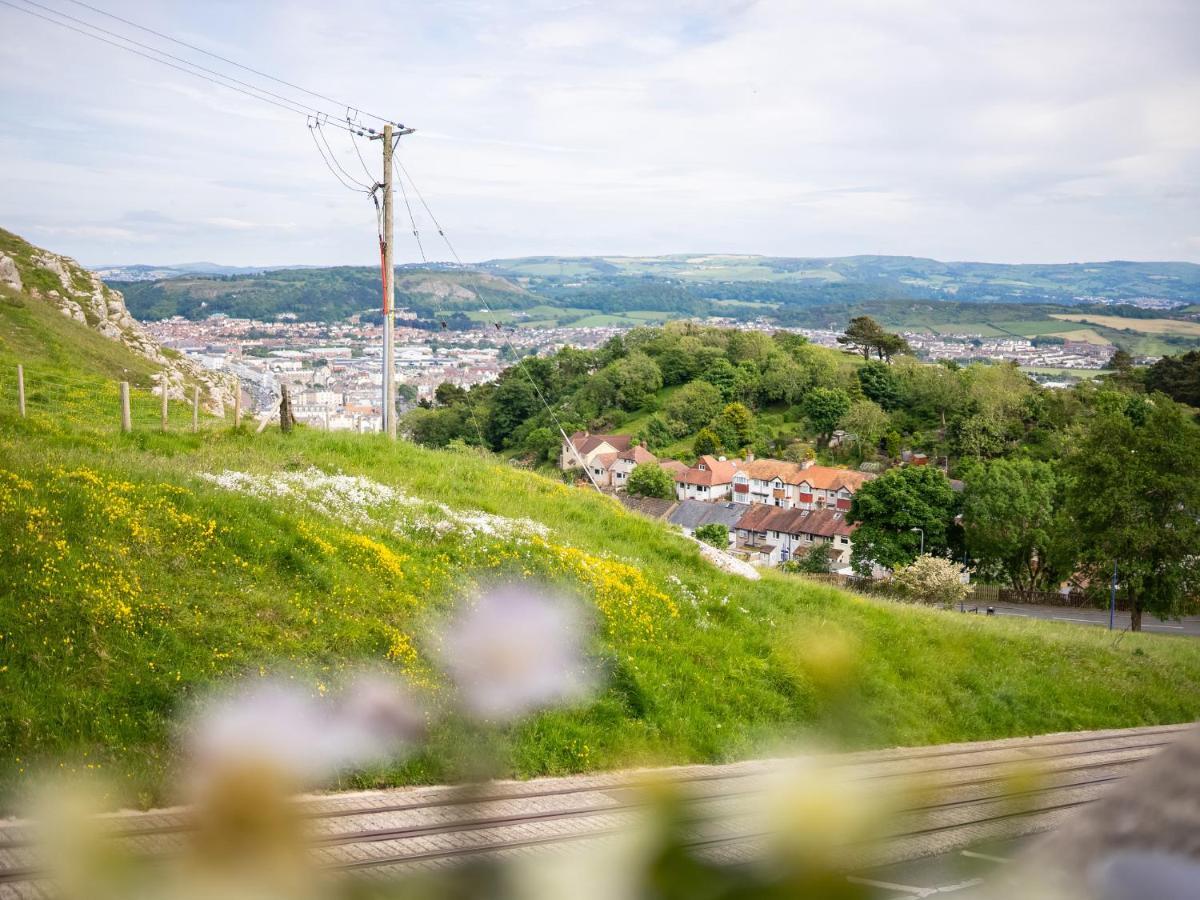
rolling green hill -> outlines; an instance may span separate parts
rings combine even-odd
[[[1061,624],[964,616],[867,600],[773,572],[752,583],[704,563],[694,544],[602,497],[505,465],[492,455],[433,451],[376,437],[306,431],[250,433],[209,417],[199,433],[157,431],[157,397],[134,390],[135,432],[117,432],[114,378],[138,362],[59,314],[43,315],[34,297],[9,291],[0,303],[0,785],[9,798],[51,760],[72,771],[107,773],[120,797],[153,803],[168,765],[172,716],[204,686],[233,675],[289,675],[319,693],[334,691],[345,672],[367,663],[407,676],[435,710],[446,705],[448,690],[423,642],[429,622],[464,592],[499,579],[537,580],[578,596],[595,617],[594,653],[608,677],[599,696],[580,708],[546,713],[504,731],[498,740],[512,772],[523,776],[663,761],[721,760],[758,753],[782,734],[830,728],[854,745],[920,744],[1082,728],[1177,722],[1200,716],[1200,642],[1143,634],[1114,639],[1100,630]],[[429,749],[411,762],[346,777],[346,785],[439,780],[451,771],[469,739],[458,724],[436,724]],[[19,359],[28,365],[29,416],[17,417],[12,370]],[[150,373],[130,369],[139,386]]]

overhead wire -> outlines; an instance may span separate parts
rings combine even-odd
[[[395,161],[393,156],[393,170],[396,176],[396,183],[398,186],[409,218],[411,230],[415,240],[422,262],[427,263],[428,261],[422,243],[420,235],[409,200],[407,191],[404,185],[404,179],[400,177],[399,172],[395,165]]]
[[[494,319],[492,324],[516,360],[514,367],[519,369],[525,374],[537,397],[550,416],[565,443],[574,449],[557,414],[548,402],[536,380],[520,358],[515,347],[505,332],[503,325],[482,294],[477,295],[484,308]],[[456,263],[460,266],[464,265],[452,242],[432,211],[407,169],[398,160],[393,159],[399,170],[408,180],[419,201],[445,243]],[[586,463],[581,466],[589,481],[597,492],[603,493]],[[576,450],[576,461],[583,462]]]
[[[238,68],[338,106],[353,109],[381,122],[391,122],[391,119],[355,107],[351,107],[326,95],[311,90],[202,48],[117,15],[79,0],[67,0],[69,2],[158,37]]]
[[[61,22],[4,0],[5,4],[29,14],[88,36],[110,43],[99,35],[106,35],[133,46],[127,47],[121,44],[113,45],[136,53],[135,47],[166,58],[147,57],[166,64],[168,59],[197,70],[194,74],[205,73],[230,83],[227,87],[235,85],[262,95],[261,99],[271,98],[298,108],[307,113],[328,118],[328,114],[315,107],[206,67],[184,58],[60,11],[34,0],[19,0],[25,4],[45,11],[68,21]],[[100,34],[94,34],[72,26],[67,22],[74,22]],[[337,127],[344,128],[337,122]]]
[[[206,75],[199,71],[173,63],[137,49],[39,13],[32,9],[20,6],[10,0],[0,0],[0,4],[31,16],[141,57],[246,96],[277,107],[294,114],[311,115],[308,108],[285,98],[281,101],[254,92],[260,90],[251,86],[247,89],[235,85]]]
[[[318,128],[309,121],[307,127],[314,144],[326,167],[338,182],[344,187],[356,193],[372,193],[355,182],[349,182],[344,179],[335,168],[336,160],[331,162],[317,137]]]
[[[360,189],[367,192],[372,191],[372,186],[363,183],[358,180],[348,172],[344,168],[337,159],[331,146],[322,129],[322,123],[320,118],[314,118],[314,130],[319,136],[329,154],[329,156],[338,170],[347,180],[355,185]]]

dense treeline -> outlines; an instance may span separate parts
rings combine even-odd
[[[982,578],[1024,591],[1053,590],[1066,580],[1100,593],[1114,564],[1130,573],[1120,586],[1131,609],[1172,614],[1197,596],[1195,562],[1184,548],[1200,546],[1200,431],[1193,411],[1171,399],[1194,402],[1200,382],[1200,352],[1138,370],[1118,354],[1112,374],[1065,389],[1044,389],[1011,364],[924,364],[905,354],[882,354],[896,337],[869,320],[856,319],[846,331],[846,353],[817,346],[797,335],[705,327],[688,321],[632,330],[591,351],[566,348],[547,358],[525,358],[493,383],[466,390],[443,384],[433,403],[410,412],[404,423],[412,439],[434,447],[459,442],[514,454],[538,465],[554,458],[561,443],[560,429],[629,432],[655,453],[690,460],[703,453],[745,454],[856,465],[888,471],[859,490],[850,516],[861,523],[854,545],[855,565],[861,570],[910,564],[921,549],[968,562]],[[906,451],[926,454],[931,464],[894,467]]]

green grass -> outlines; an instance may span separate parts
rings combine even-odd
[[[473,585],[527,573],[577,594],[596,611],[595,653],[612,676],[601,694],[585,708],[547,713],[505,731],[499,740],[514,775],[531,776],[655,762],[719,761],[760,753],[782,734],[833,728],[853,746],[921,744],[1075,729],[1179,722],[1200,716],[1200,641],[1153,635],[1110,636],[1102,630],[1060,623],[969,617],[872,601],[772,572],[754,583],[720,573],[702,561],[692,543],[600,496],[472,454],[431,451],[378,437],[310,431],[249,433],[206,418],[203,432],[158,434],[156,398],[135,390],[135,433],[116,431],[114,375],[133,364],[125,351],[97,346],[72,323],[15,306],[1,318],[0,373],[21,357],[33,372],[30,389],[53,378],[67,387],[31,402],[29,418],[17,419],[11,379],[0,384],[0,790],[11,797],[45,761],[108,773],[136,803],[155,802],[169,757],[171,723],[180,706],[206,686],[234,675],[287,674],[316,692],[335,688],[341,674],[365,663],[407,674],[435,707],[446,705],[448,693],[420,642],[431,620]],[[382,517],[350,525],[290,497],[269,501],[222,489],[198,476],[230,470],[274,478],[311,468],[366,477],[432,504],[534,520],[549,529],[545,540],[434,533],[413,523],[397,529]],[[343,786],[436,781],[452,773],[466,741],[460,727],[435,726],[428,750],[411,762],[345,778]],[[854,648],[837,704],[794,640]]]

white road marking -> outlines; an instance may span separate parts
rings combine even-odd
[[[977,852],[969,850],[965,850],[961,851],[961,856],[999,863],[1006,863],[1010,862],[1010,858],[1001,857]]]
[[[1056,620],[1079,622],[1091,624],[1100,624],[1100,620],[1096,619],[1062,616],[1052,616],[1049,618]]]
[[[871,887],[899,891],[923,897],[927,895],[931,889],[927,888],[899,884],[879,881],[853,876],[847,876],[847,881],[854,884]]]

